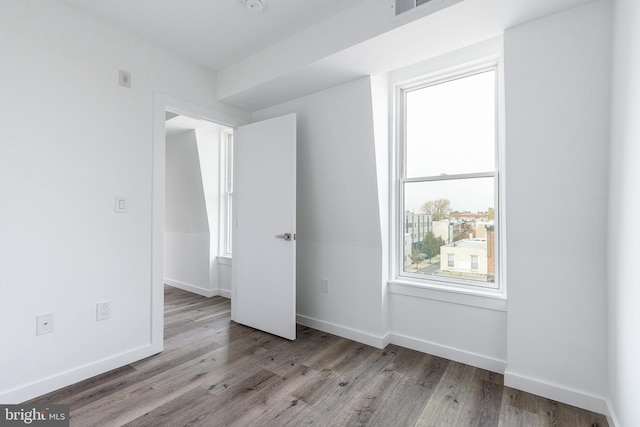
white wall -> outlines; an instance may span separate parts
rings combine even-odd
[[[152,143],[155,92],[162,92],[231,116],[244,117],[243,113],[214,102],[213,76],[205,70],[53,1],[24,0],[2,2],[0,25],[3,65],[0,69],[0,116],[4,122],[0,140],[0,197],[11,202],[0,210],[0,281],[3,291],[0,301],[0,335],[4,344],[0,353],[0,402],[19,402],[151,354],[159,345],[151,342],[152,179]],[[35,318],[38,313],[55,313],[55,333],[35,336]],[[95,322],[96,302],[112,302],[112,319]],[[129,214],[114,214],[115,195],[129,197]],[[132,87],[128,89],[118,86],[118,69],[131,71]]]
[[[203,169],[200,164],[199,145],[195,130],[191,130],[166,137],[166,170],[165,181],[166,185],[165,214],[165,245],[164,274],[166,283],[201,294],[211,293],[213,283],[210,283],[211,271],[211,238],[203,180]],[[208,160],[217,169],[218,164],[217,156]],[[217,227],[213,227],[214,241],[217,234]]]
[[[392,127],[390,121],[389,82],[388,75],[376,75],[370,77],[371,83],[371,93],[375,147],[375,154],[377,178],[377,196],[381,241],[381,272],[380,277],[381,283],[377,291],[381,294],[381,328],[384,344],[389,343],[389,298],[387,281],[389,277],[390,257],[390,213],[389,204],[390,198],[389,183],[390,170],[389,153],[389,138]]]
[[[597,1],[508,30],[505,34],[506,124],[507,150],[506,154],[508,283],[508,366],[504,381],[507,385],[575,405],[605,413],[604,397],[607,387],[606,232],[607,216],[610,55],[610,2]]]
[[[640,194],[638,190],[640,179],[640,143],[640,79],[640,4],[635,0],[617,0],[614,4],[614,82],[612,106],[612,140],[610,162],[610,192],[608,269],[609,287],[609,385],[610,409],[617,426],[634,426],[640,419],[640,363],[640,335],[637,330],[640,323],[640,290],[637,267],[640,256],[640,249],[635,243],[635,231],[636,213],[640,211]]]
[[[390,315],[391,341],[396,344],[496,372],[502,373],[506,363],[506,314],[503,310],[478,307],[453,301],[445,301],[413,294],[403,294],[398,291],[390,293]]]
[[[228,298],[231,298],[232,292],[232,261],[230,258],[222,257],[217,257],[217,271],[218,295]]]
[[[382,261],[372,104],[370,78],[364,78],[254,113],[253,120],[260,120],[292,112],[296,113],[298,118],[297,257],[297,309],[299,322],[381,347],[383,338],[382,301]],[[320,286],[322,278],[330,279],[330,293],[321,293]]]

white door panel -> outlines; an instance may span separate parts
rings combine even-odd
[[[232,319],[239,323],[293,340],[296,336],[295,318],[296,314],[296,240],[296,114],[284,116],[251,124],[238,128],[234,137],[234,216],[232,282]],[[286,233],[293,235],[290,241],[281,237]]]

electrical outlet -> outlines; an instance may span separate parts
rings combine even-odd
[[[321,281],[321,292],[324,293],[329,293],[329,288],[330,282],[328,278],[322,278]]]
[[[53,312],[48,314],[38,315],[36,319],[37,324],[36,327],[36,335],[40,335],[50,333],[54,331],[54,316]]]
[[[96,308],[96,320],[99,321],[109,319],[111,314],[111,303],[109,302],[103,302],[101,303],[97,303]]]

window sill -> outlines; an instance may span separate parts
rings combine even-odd
[[[232,257],[230,256],[217,256],[217,263],[219,264],[232,266]]]
[[[507,301],[506,296],[502,292],[489,290],[477,289],[459,289],[450,287],[446,287],[432,283],[423,283],[397,279],[388,281],[388,285],[389,293],[394,294],[434,300],[486,309],[507,312]]]

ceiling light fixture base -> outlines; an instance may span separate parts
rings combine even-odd
[[[265,0],[242,0],[243,3],[246,8],[253,12],[258,12],[262,11],[265,7]]]

